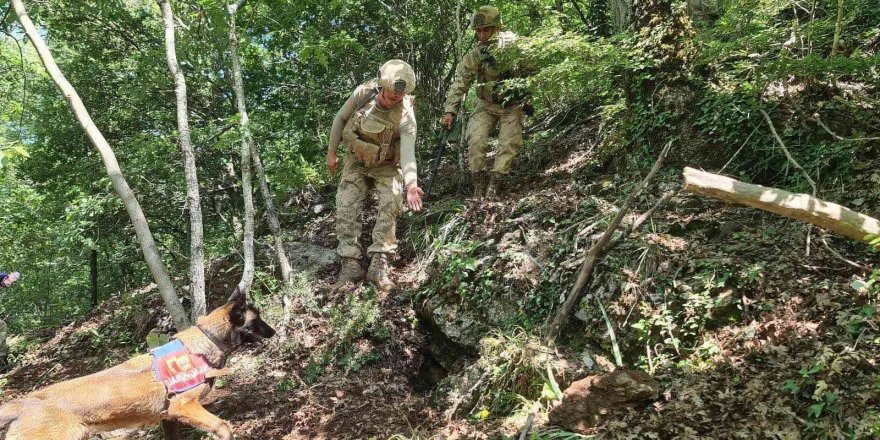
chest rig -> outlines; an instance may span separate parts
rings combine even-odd
[[[504,50],[516,41],[516,35],[510,32],[499,32],[496,40],[486,44],[478,44],[474,49],[476,55],[479,62],[476,73],[477,85],[476,92],[478,97],[483,100],[490,103],[506,105],[513,104],[500,93],[500,86],[499,82],[513,77],[515,73],[508,70],[502,71],[498,71],[502,68],[495,56],[499,51]]]
[[[372,167],[391,164],[398,164],[400,159],[399,155],[400,145],[400,124],[404,109],[404,101],[390,109],[382,109],[375,98],[358,110],[354,116],[355,120],[353,130],[360,140],[373,144],[378,146],[378,152],[368,152],[376,155],[372,164],[366,165]]]

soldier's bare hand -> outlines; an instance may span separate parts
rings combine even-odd
[[[441,120],[441,125],[445,127],[447,129],[445,130],[450,130],[452,127],[455,118],[454,114],[450,112],[446,112],[443,116]]]
[[[423,205],[422,200],[422,196],[424,195],[424,191],[418,186],[414,186],[407,189],[407,201],[409,206],[412,211],[417,212],[421,211]]]
[[[335,174],[337,170],[338,166],[338,160],[337,155],[335,151],[328,151],[326,158],[327,166],[329,172],[331,176]]]

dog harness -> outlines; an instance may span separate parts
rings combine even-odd
[[[180,340],[175,339],[170,342],[151,350],[153,372],[157,379],[165,385],[167,395],[180,393],[205,383],[207,373],[213,369],[200,355],[192,354]]]

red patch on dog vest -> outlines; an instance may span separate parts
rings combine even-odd
[[[205,382],[207,373],[212,369],[201,356],[192,354],[188,350],[180,340],[175,340],[151,350],[152,366],[156,378],[164,384],[168,394],[179,393],[195,387]]]

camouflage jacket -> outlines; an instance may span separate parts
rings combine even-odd
[[[476,79],[476,89],[477,97],[489,103],[502,104],[501,100],[498,95],[498,87],[497,82],[511,76],[511,71],[500,71],[496,57],[500,51],[508,48],[517,40],[517,35],[511,32],[499,32],[496,38],[490,44],[479,44],[470,51],[464,55],[456,70],[454,79],[449,89],[444,107],[444,112],[456,114],[463,99],[472,84]]]

